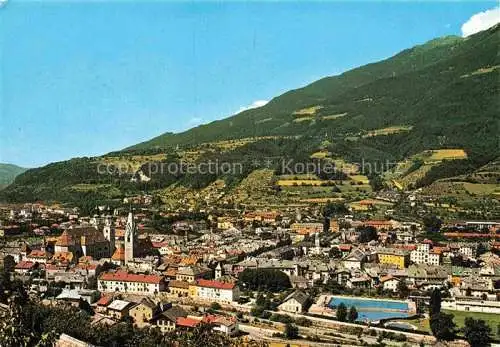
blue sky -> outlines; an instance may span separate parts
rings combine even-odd
[[[259,100],[265,100],[328,75],[335,75],[351,68],[388,57],[401,50],[442,35],[461,35],[461,27],[472,15],[495,7],[495,2],[272,2],[243,2],[89,1],[38,1],[9,0],[0,10],[0,161],[31,167],[73,157],[98,155],[143,141],[167,131],[181,131],[198,124],[229,116]]]

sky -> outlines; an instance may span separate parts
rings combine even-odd
[[[443,2],[359,2],[332,2],[170,1],[70,0],[64,1],[0,0],[0,161],[28,167],[35,167],[74,157],[99,155],[144,141],[168,131],[179,132],[200,124],[229,116],[247,108],[261,106],[274,97],[328,75],[335,75],[355,67],[389,57],[404,49],[443,35],[470,35],[499,21],[500,12],[495,1]]]

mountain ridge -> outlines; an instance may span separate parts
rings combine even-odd
[[[8,185],[14,181],[15,177],[22,173],[26,171],[28,169],[13,164],[5,163],[0,163],[0,188]]]
[[[77,158],[29,170],[16,178],[12,185],[0,192],[0,199],[9,201],[46,200],[77,201],[83,199],[109,199],[144,191],[155,192],[174,185],[196,189],[205,187],[217,180],[223,180],[232,188],[254,170],[253,161],[263,161],[267,158],[291,158],[295,160],[308,160],[319,152],[329,160],[342,159],[352,163],[369,162],[399,162],[422,151],[448,148],[464,150],[468,157],[453,163],[451,171],[434,169],[431,180],[420,180],[429,184],[436,180],[453,176],[454,169],[462,175],[465,169],[474,170],[493,160],[498,154],[497,134],[498,130],[497,113],[500,108],[498,78],[500,59],[498,53],[499,41],[499,24],[490,29],[466,38],[452,37],[439,38],[401,52],[390,58],[351,70],[339,75],[324,78],[276,97],[263,107],[247,110],[230,117],[199,126],[180,133],[166,133],[152,139],[100,157]],[[148,171],[148,163],[192,162],[199,164],[211,160],[243,163],[243,172],[236,175],[207,175],[195,174],[161,175]],[[116,166],[124,163],[132,166],[134,173],[99,175],[96,168],[103,163]],[[138,169],[151,178],[149,182],[131,182]]]

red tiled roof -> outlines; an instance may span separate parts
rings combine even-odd
[[[236,286],[235,285],[234,283],[223,282],[212,280],[199,279],[197,282],[197,285],[203,287],[215,288],[220,289],[232,289]]]
[[[30,252],[28,256],[30,257],[37,258],[44,258],[49,255],[44,251],[42,250],[34,250]]]
[[[235,323],[235,318],[233,317],[226,317],[218,315],[212,315],[211,314],[204,316],[203,321],[204,322],[210,324],[219,324],[227,326],[229,326]]]
[[[383,276],[380,278],[380,282],[385,282],[390,280],[395,279],[394,276],[393,276],[389,274],[390,275]]]
[[[410,251],[418,249],[416,248],[418,247],[414,244],[402,244],[400,245],[394,245],[394,248],[402,249]]]
[[[379,226],[383,225],[392,226],[392,223],[390,221],[382,220],[369,220],[364,223],[365,225],[374,226]]]
[[[123,261],[125,258],[125,251],[123,246],[119,246],[115,251],[112,256],[112,260],[119,260]]]
[[[348,244],[342,244],[337,247],[342,251],[347,251],[352,249],[352,245]]]
[[[35,263],[30,261],[20,261],[15,267],[15,269],[19,269],[28,270],[34,267]]]
[[[153,248],[169,247],[169,243],[167,242],[151,242]]]
[[[201,323],[201,321],[192,318],[184,317],[178,317],[176,320],[176,325],[178,326],[194,328],[195,327]]]
[[[96,305],[101,306],[106,306],[111,302],[113,298],[108,296],[102,296],[96,303]]]
[[[124,271],[118,271],[114,273],[112,272],[103,273],[100,277],[100,280],[109,281],[135,282],[145,283],[158,284],[164,279],[160,276],[154,275],[148,275],[136,274],[128,273]]]
[[[74,245],[74,242],[72,238],[68,233],[67,231],[64,231],[60,237],[58,239],[56,243],[57,246],[61,246],[65,247],[69,246]]]

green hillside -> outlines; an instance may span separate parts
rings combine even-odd
[[[234,116],[194,128],[178,134],[168,133],[131,147],[96,158],[79,158],[48,165],[42,168],[29,170],[18,177],[12,185],[0,192],[0,199],[9,201],[44,200],[77,201],[88,199],[111,199],[140,191],[159,192],[165,189],[182,186],[192,189],[201,189],[220,179],[225,180],[227,191],[233,191],[255,169],[273,169],[275,176],[263,191],[272,191],[274,183],[285,172],[280,172],[280,163],[276,160],[264,167],[254,165],[270,158],[281,158],[306,161],[335,162],[342,159],[348,162],[376,164],[410,162],[416,155],[425,151],[443,149],[457,149],[465,151],[466,158],[445,158],[433,161],[432,167],[411,178],[412,185],[425,186],[444,178],[467,174],[486,165],[498,156],[498,126],[500,58],[497,51],[500,43],[499,25],[467,38],[451,37],[440,38],[404,51],[386,60],[357,68],[337,76],[324,78],[300,89],[293,90],[275,98],[262,107],[245,111]],[[231,174],[168,173],[163,175],[151,171],[149,163],[202,163],[214,161],[242,164],[242,171]],[[346,197],[354,191],[369,194],[370,189],[353,184],[343,185],[350,177],[339,175],[321,178],[323,187],[316,187],[310,199],[321,199],[335,191]],[[118,166],[126,164],[133,168],[129,173],[99,174],[97,169],[101,163]],[[292,186],[279,193],[296,200],[303,190]],[[150,180],[146,182],[130,182],[139,167]],[[359,172],[371,176],[371,172]]]
[[[0,188],[4,187],[8,185],[14,181],[15,177],[22,173],[26,171],[26,169],[12,164],[6,164],[0,163]]]

